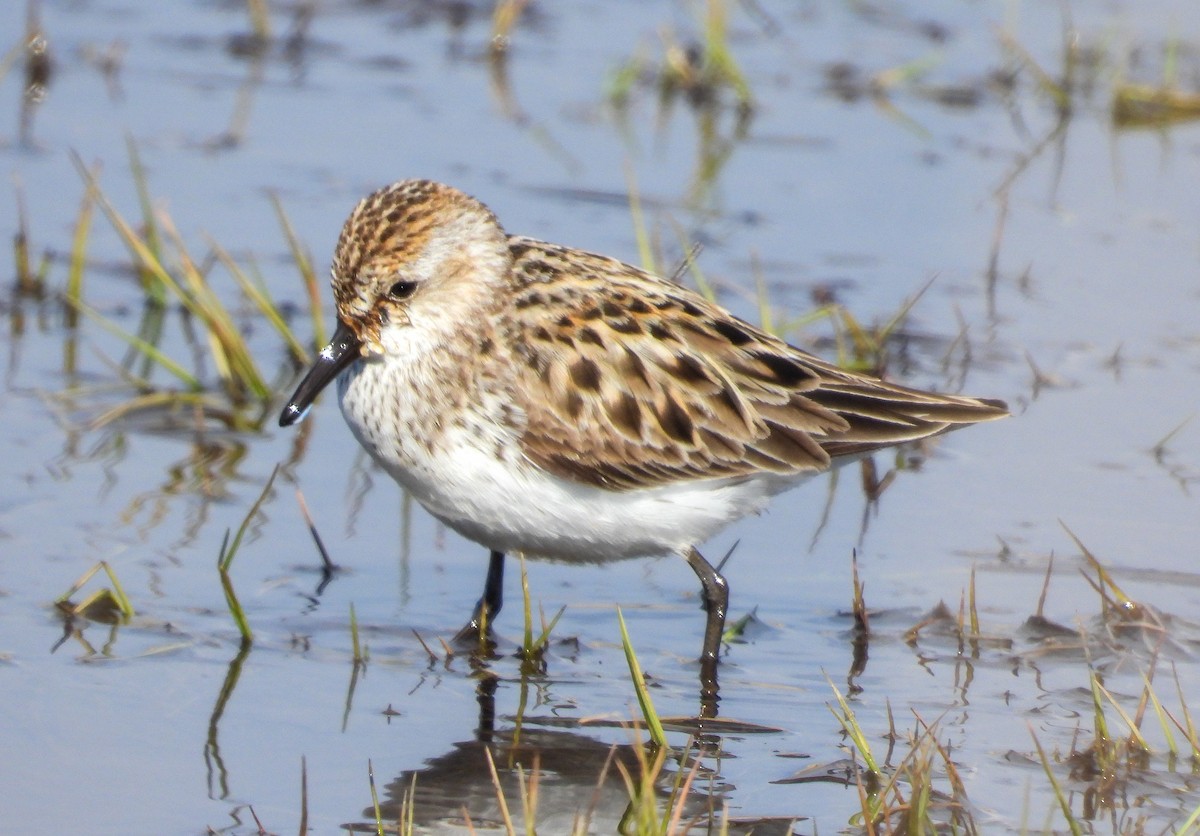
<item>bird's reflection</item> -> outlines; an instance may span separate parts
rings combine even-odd
[[[650,801],[658,811],[677,807],[683,821],[718,820],[726,787],[722,784],[703,748],[690,745],[667,752],[660,764],[647,744],[637,742],[610,744],[572,729],[539,726],[530,721],[497,724],[494,697],[498,680],[487,676],[479,684],[480,723],[472,739],[456,743],[444,754],[429,760],[421,768],[402,772],[382,788],[378,813],[382,822],[411,821],[418,827],[456,826],[483,829],[505,826],[506,818],[520,832],[528,815],[541,833],[584,832],[617,833],[636,816],[641,805]],[[345,825],[350,832],[376,832],[376,810],[374,803],[363,810],[364,821]]]

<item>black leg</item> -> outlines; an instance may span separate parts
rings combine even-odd
[[[692,546],[683,555],[701,581],[703,593],[703,607],[707,615],[706,625],[700,662],[701,710],[699,715],[703,718],[716,717],[719,698],[717,668],[729,597],[728,584],[724,577]]]
[[[475,642],[486,636],[480,636],[485,624],[489,632],[493,621],[502,608],[503,600],[504,552],[491,551],[483,595],[477,602],[471,620],[456,634],[456,641]]]

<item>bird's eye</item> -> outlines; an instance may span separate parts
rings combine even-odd
[[[412,296],[417,288],[417,282],[402,280],[393,284],[388,291],[389,296],[396,300],[404,300]]]

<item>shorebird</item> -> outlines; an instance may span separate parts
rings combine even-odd
[[[507,233],[486,205],[456,189],[429,180],[405,180],[381,189],[359,202],[342,229],[331,268],[338,327],[280,415],[282,427],[301,421],[317,394],[335,378],[342,413],[356,438],[378,464],[440,521],[491,551],[487,581],[467,630],[489,623],[502,607],[503,557],[508,552],[585,562],[674,553],[686,559],[701,581],[707,617],[701,656],[702,704],[715,713],[718,657],[728,601],[728,584],[696,547],[731,522],[762,510],[773,496],[842,461],[1009,414],[1003,402],[917,390],[839,368],[787,343],[672,280],[605,256]]]

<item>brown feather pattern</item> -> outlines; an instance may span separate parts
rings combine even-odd
[[[689,480],[745,477],[763,471],[792,475],[828,468],[832,457],[863,454],[882,447],[935,435],[959,426],[1004,417],[1008,410],[998,401],[923,392],[841,370],[737,318],[684,287],[607,257],[511,236],[513,300],[503,335],[518,356],[516,392],[526,419],[521,443],[528,460],[560,477],[613,490],[648,488]]]

